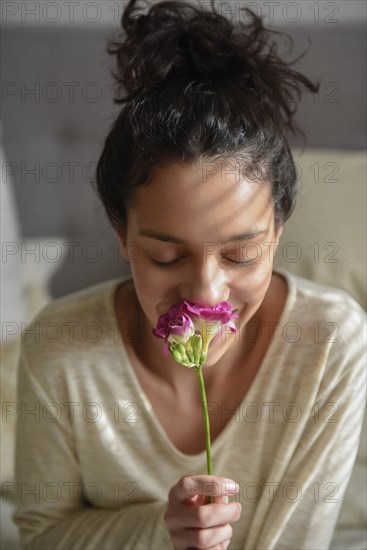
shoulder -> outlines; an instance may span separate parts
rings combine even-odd
[[[41,309],[31,322],[32,325],[38,324],[43,325],[49,324],[53,322],[61,323],[81,319],[86,320],[100,318],[102,313],[102,320],[108,306],[108,302],[118,285],[119,279],[115,279],[106,281],[53,300]]]
[[[30,364],[37,364],[51,358],[54,365],[64,354],[70,353],[82,355],[84,351],[96,351],[97,346],[102,347],[116,337],[116,319],[114,313],[114,293],[122,279],[113,279],[92,286],[54,300],[49,303],[33,318],[31,322],[24,325],[21,336],[21,352]]]
[[[285,326],[291,327],[288,333],[292,334],[297,331],[300,336],[298,344],[292,352],[299,354],[301,346],[305,356],[305,361],[328,365],[336,375],[351,365],[363,371],[366,351],[366,314],[354,298],[344,291],[335,287],[318,283],[280,270],[280,273],[286,277],[288,284],[288,298],[286,304]]]
[[[289,273],[282,270],[282,274],[286,277],[289,289],[282,322],[278,335],[280,342],[277,349],[289,381],[294,377],[294,384],[298,385],[302,394],[308,397],[310,401],[323,403],[332,396],[341,405],[349,395],[364,407],[366,388],[366,314],[357,302],[345,291],[331,286],[318,283]]]
[[[366,327],[366,313],[352,296],[343,290],[335,287],[323,284],[292,274],[283,270],[277,270],[286,277],[288,284],[288,298],[292,305],[292,313],[299,318],[301,322],[310,322],[314,321],[325,322],[334,322],[339,326],[343,326],[343,330],[348,333],[352,333],[360,330]]]

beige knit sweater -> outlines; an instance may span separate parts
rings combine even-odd
[[[193,456],[178,451],[166,435],[134,373],[118,331],[113,303],[114,291],[122,279],[114,279],[57,300],[45,307],[24,331],[19,374],[16,466],[18,501],[15,517],[25,548],[62,550],[173,549],[169,534],[163,520],[169,488],[185,473],[206,473],[205,453]],[[237,480],[241,491],[235,498],[242,502],[242,518],[233,525],[234,532],[229,548],[251,550],[313,549],[320,550],[328,548],[357,452],[364,411],[366,390],[365,342],[366,320],[363,310],[344,292],[303,279],[278,269],[288,279],[288,298],[278,326],[274,327],[272,341],[259,371],[246,396],[223,431],[211,445],[214,474]]]

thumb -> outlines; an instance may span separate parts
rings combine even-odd
[[[229,498],[227,495],[224,495],[220,496],[206,496],[205,499],[205,504],[211,503],[224,504],[228,504],[229,502]]]

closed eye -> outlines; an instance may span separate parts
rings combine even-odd
[[[178,262],[181,258],[178,258],[170,261],[164,262],[156,260],[152,258],[151,261],[152,263],[161,267],[167,267],[172,266]]]
[[[257,260],[257,258],[250,259],[245,261],[239,261],[233,260],[229,258],[223,258],[227,261],[233,264],[235,264],[236,267],[245,267],[251,265],[253,265]]]
[[[252,265],[257,261],[257,258],[250,259],[245,261],[239,261],[233,260],[229,258],[223,258],[222,262],[224,260],[225,260],[230,263],[237,267],[243,267],[247,266]],[[155,265],[159,266],[160,267],[169,267],[174,265],[178,263],[182,259],[181,257],[176,259],[169,261],[164,262],[151,258],[151,262]]]

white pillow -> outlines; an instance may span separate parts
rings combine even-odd
[[[285,224],[274,266],[279,266],[293,273],[316,281],[343,289],[351,295],[365,308],[366,302],[366,154],[362,152],[314,149],[305,151],[293,150],[294,157],[299,175],[299,191],[295,210],[292,216]]]
[[[22,264],[18,252],[20,248],[20,228],[17,213],[15,199],[13,195],[13,182],[7,171],[6,159],[0,142],[1,196],[1,244],[2,248],[1,261],[1,341],[4,342],[3,333],[10,325],[5,325],[5,323],[11,323],[15,326],[19,325],[24,318],[25,313],[22,278]],[[1,124],[0,126],[0,136],[1,134]]]

